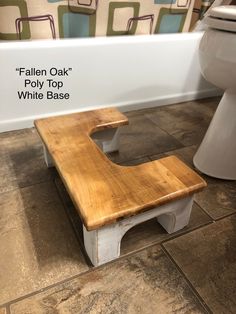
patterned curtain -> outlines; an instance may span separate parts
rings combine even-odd
[[[203,17],[203,15],[211,5],[213,0],[115,0],[10,0],[0,0],[0,39],[4,40],[56,38],[77,38],[93,36],[107,36],[124,35],[147,34],[172,33],[185,32],[191,31],[197,21]]]

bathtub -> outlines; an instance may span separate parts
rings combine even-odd
[[[213,96],[221,93],[215,87],[206,82],[200,73],[197,50],[202,33],[190,33],[142,36],[102,37],[82,39],[76,39],[0,42],[0,51],[1,68],[0,75],[0,132],[31,127],[35,118],[87,110],[103,107],[117,106],[123,111],[171,104],[194,99]]]

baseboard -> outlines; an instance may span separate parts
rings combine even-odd
[[[139,102],[127,104],[123,104],[118,106],[119,110],[123,112],[148,108],[152,108],[156,107],[163,106],[180,103],[194,100],[220,96],[222,95],[222,90],[215,88],[211,88],[213,89],[202,90],[198,91],[188,92],[180,94],[169,95],[165,97],[161,97],[156,99],[151,99],[146,102]]]
[[[163,106],[173,104],[194,100],[199,99],[218,96],[222,95],[222,91],[213,87],[212,89],[182,93],[182,94],[167,95],[166,97],[162,97],[153,99],[149,99],[145,102],[134,102],[122,103],[115,105],[120,111],[125,112],[133,110]],[[25,117],[25,118],[14,119],[10,120],[0,121],[0,132],[3,132],[33,127],[34,123],[34,120],[51,116],[53,116],[73,113],[75,112],[79,112],[101,108],[109,107],[113,107],[113,105],[106,104],[108,105],[98,106],[77,108],[73,110],[62,111]]]

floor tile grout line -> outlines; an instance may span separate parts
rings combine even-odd
[[[189,145],[185,145],[182,143],[181,143],[179,139],[178,139],[163,128],[161,127],[155,122],[146,116],[146,114],[144,114],[145,117],[154,124],[154,125],[167,134],[172,138],[178,142],[182,147],[181,147],[178,149],[182,148],[194,145],[194,144]]]
[[[19,190],[32,187],[35,186],[45,183],[52,182],[54,182],[54,178],[52,178],[44,181],[36,182],[32,184],[23,186],[18,186],[14,188],[7,191],[1,192],[0,193],[0,197],[3,194],[9,193]]]
[[[236,215],[236,211],[234,212],[233,212],[225,216],[219,217],[220,218],[215,218],[215,222],[217,222],[229,217]]]
[[[64,284],[70,281],[75,279],[81,275],[83,275],[92,270],[90,269],[89,269],[85,271],[67,278],[45,287],[38,290],[33,291],[15,299],[9,301],[2,304],[0,304],[0,307],[3,307],[10,308],[10,306],[21,301],[29,298],[44,292],[59,285]]]
[[[236,209],[235,211],[228,214],[220,217],[218,218],[212,218],[214,217],[210,216],[210,213],[209,213],[201,206],[199,204],[195,199],[194,201],[197,205],[198,206],[202,209],[207,216],[214,222],[220,221],[221,220],[227,218],[236,214]]]
[[[182,143],[176,138],[163,128],[158,125],[157,123],[152,120],[144,113],[143,115],[141,114],[136,114],[138,115],[145,116],[146,120],[147,119],[155,125],[153,126],[155,126],[167,134],[173,139],[177,141],[182,147],[182,148],[185,147],[190,146],[192,145],[188,145],[186,146]],[[129,117],[128,118],[129,120]]]
[[[21,190],[21,188],[25,188],[33,186],[40,184],[49,182],[53,182],[55,178],[53,177],[49,178],[48,179],[33,183],[28,185],[24,185],[19,187]]]
[[[160,242],[160,245],[164,244],[168,242],[178,238],[182,236],[184,236],[191,233],[206,227],[211,225],[215,223],[216,222],[212,220],[212,221],[207,222],[201,225],[191,229],[192,230],[187,230],[181,233],[177,234],[174,236],[164,240]]]
[[[200,208],[208,217],[209,218],[214,222],[217,221],[212,217],[211,217],[209,213],[195,200],[197,199],[194,199],[194,201],[199,208],[200,206]]]
[[[172,262],[182,276],[183,276],[187,283],[189,287],[197,299],[201,304],[206,311],[210,314],[214,314],[213,313],[206,302],[204,300],[195,288],[191,282],[182,270],[175,260],[171,255],[166,249],[163,244],[159,245],[161,246],[161,248],[166,255]]]

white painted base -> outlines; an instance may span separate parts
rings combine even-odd
[[[96,230],[88,231],[83,225],[84,243],[86,251],[93,265],[98,266],[113,260],[120,256],[120,244],[122,238],[127,231],[136,225],[156,217],[159,223],[165,228],[168,233],[172,233],[184,228],[188,224],[191,212],[193,201],[193,196],[190,196],[183,199],[163,205],[145,212],[122,220],[114,224],[108,225]]]
[[[54,164],[51,156],[49,152],[48,151],[48,150],[44,144],[43,143],[43,147],[44,159],[46,164],[48,168],[54,167]]]
[[[236,180],[236,106],[236,94],[231,93],[226,91],[217,109],[203,140],[193,160],[195,166],[202,172],[213,177],[223,179]]]
[[[118,151],[119,145],[119,138],[120,130],[119,128],[115,128],[113,129],[109,129],[99,132],[96,133],[91,136],[92,138],[96,143],[102,150],[104,153],[115,152],[113,151]]]

